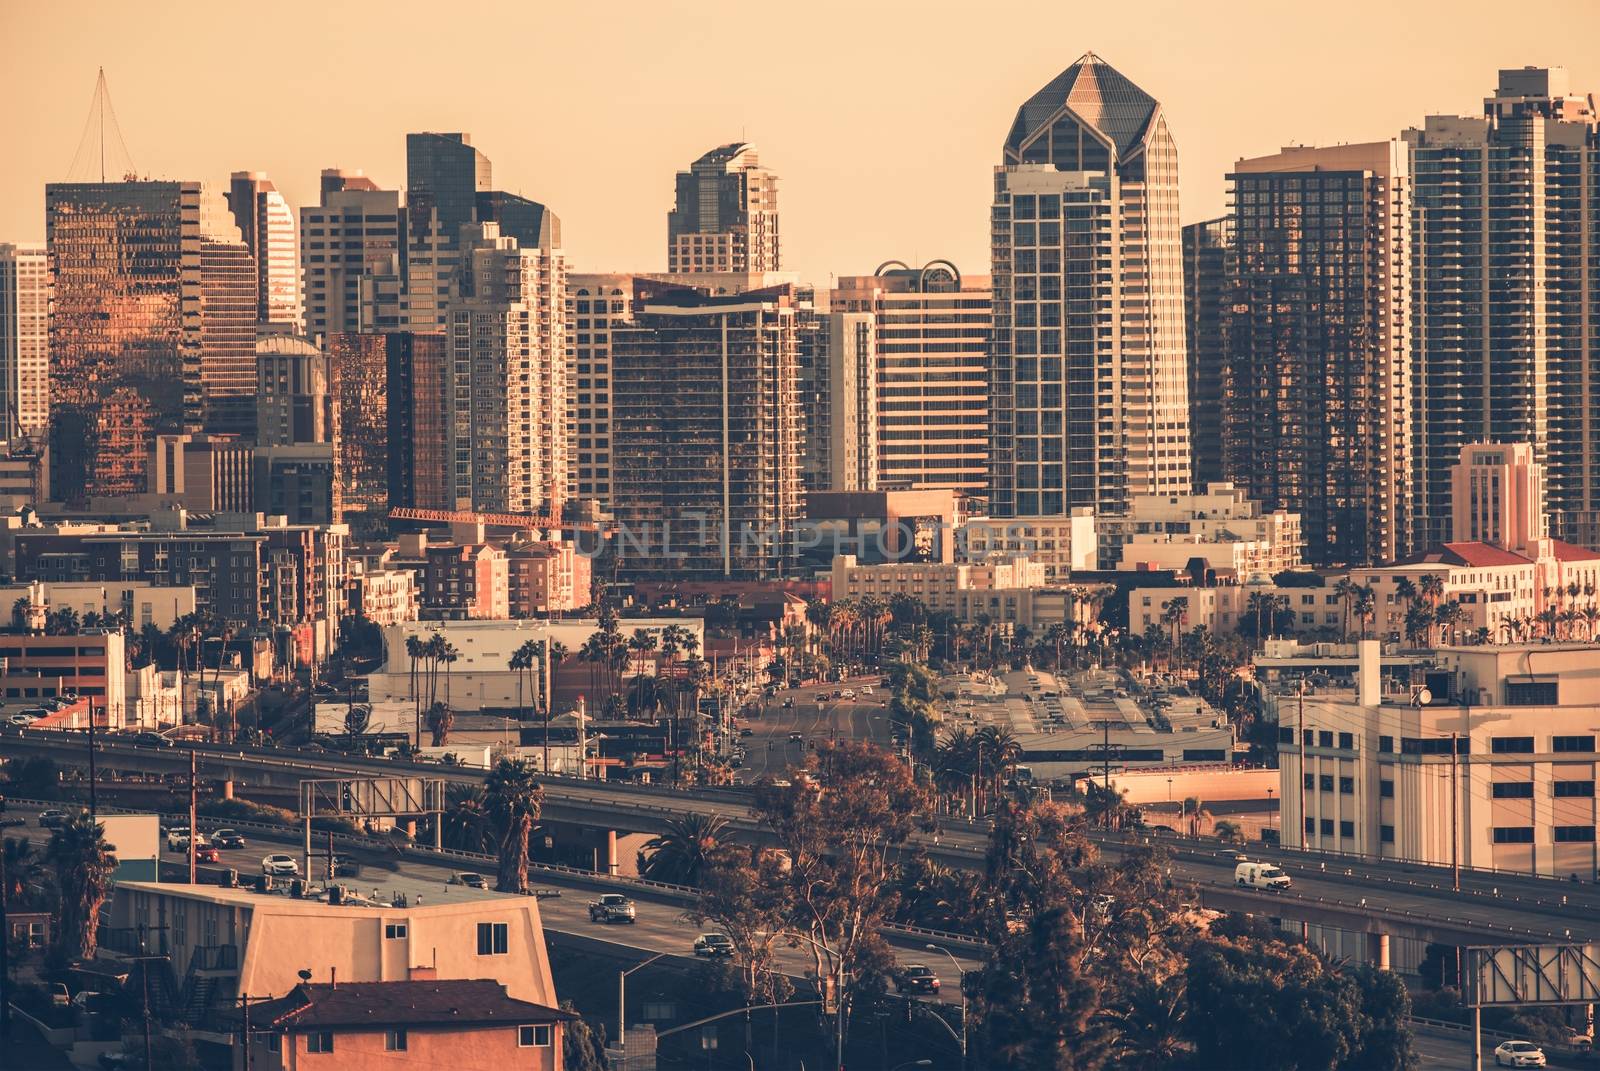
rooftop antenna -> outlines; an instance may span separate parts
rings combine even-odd
[[[69,171],[69,179],[75,181],[93,180],[96,174],[99,182],[105,183],[107,174],[107,133],[112,137],[112,164],[122,163],[121,175],[124,180],[132,181],[137,174],[115,115],[103,67],[98,70],[95,90],[85,127]]]

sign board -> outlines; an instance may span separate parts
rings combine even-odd
[[[416,777],[352,778],[300,781],[300,818],[337,816],[355,818],[398,817],[438,812],[444,809],[444,782],[439,779]]]
[[[1588,1003],[1600,1001],[1600,943],[1583,944],[1482,946],[1468,948],[1467,1004],[1476,1007],[1486,1007]]]
[[[97,819],[102,827],[105,841],[114,848],[116,863],[112,876],[113,881],[158,881],[161,836],[159,815],[153,814],[102,815]]]

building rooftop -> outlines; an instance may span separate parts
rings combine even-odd
[[[398,1025],[413,1027],[460,1025],[513,1024],[571,1020],[579,1017],[558,1009],[509,997],[505,986],[493,980],[424,980],[300,985],[284,997],[258,1004],[251,1009],[252,1022],[298,1029],[319,1029]]]
[[[1123,75],[1090,51],[1028,99],[1018,111],[1006,148],[1008,153],[1020,159],[1024,146],[1064,108],[1111,140],[1119,156],[1127,156],[1138,143],[1158,108],[1157,102]]]
[[[1522,555],[1482,542],[1469,541],[1442,543],[1396,562],[1396,566],[1408,566],[1432,564],[1467,567],[1483,567],[1534,564],[1532,560]]]

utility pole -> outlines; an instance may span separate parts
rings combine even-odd
[[[189,806],[188,811],[189,823],[187,851],[188,869],[188,881],[191,886],[197,884],[197,763],[196,752],[191,749],[189,753]]]
[[[89,783],[89,808],[92,821],[97,819],[97,800],[95,750],[95,713],[92,699],[86,698],[88,713],[88,761]]]
[[[1459,756],[1458,733],[1451,732],[1451,860],[1453,887],[1455,892],[1460,893],[1459,840],[1459,797],[1458,786]]]
[[[1300,837],[1302,850],[1307,849],[1308,799],[1306,787],[1309,774],[1309,758],[1307,752],[1306,737],[1304,723],[1305,707],[1304,703],[1305,691],[1305,679],[1301,677],[1298,683],[1298,724],[1300,764]]]
[[[250,1020],[250,996],[244,993],[241,997],[243,1020],[243,1028],[242,1045],[244,1052],[243,1065],[245,1071],[252,1071],[251,1044],[252,1038]]]

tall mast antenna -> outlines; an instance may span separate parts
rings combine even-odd
[[[69,179],[73,181],[92,181],[97,174],[100,183],[107,181],[107,126],[110,126],[113,172],[120,163],[122,177],[130,181],[137,174],[120,129],[110,97],[107,81],[102,67],[98,72],[94,94],[86,124],[69,172]]]

